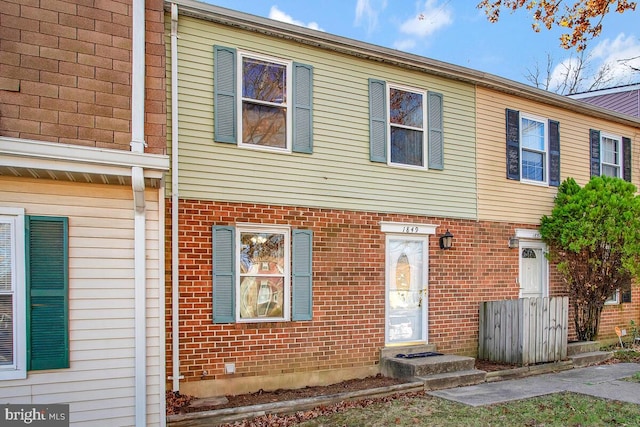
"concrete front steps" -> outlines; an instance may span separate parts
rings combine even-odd
[[[574,367],[584,367],[600,363],[613,357],[613,351],[599,351],[600,343],[595,341],[589,341],[587,342],[577,342],[569,343],[567,349],[567,356],[572,362]]]
[[[433,355],[413,358],[397,357],[399,355],[409,355],[419,353],[436,353],[436,346],[431,344],[401,347],[390,347],[382,350],[380,365],[382,375],[395,378],[410,379],[423,382],[426,391],[497,381],[558,371],[597,364],[607,360],[613,356],[613,352],[607,351],[599,351],[599,342],[577,342],[568,344],[567,352],[568,360],[558,362],[527,366],[495,372],[486,372],[475,368],[475,359],[470,357],[451,355]]]
[[[382,375],[395,378],[411,379],[423,382],[425,390],[434,390],[453,387],[479,384],[485,381],[486,372],[475,369],[475,359],[470,357],[451,355],[430,355],[426,357],[417,357],[413,358],[399,357],[397,355],[409,355],[425,353],[436,353],[436,346],[428,344],[415,346],[386,348],[382,350],[380,363]]]

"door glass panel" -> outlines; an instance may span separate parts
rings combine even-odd
[[[389,238],[388,243],[387,254],[388,282],[387,309],[387,343],[394,343],[426,340],[426,327],[425,323],[427,298],[426,291],[426,273],[425,268],[426,240],[414,240],[398,238]]]

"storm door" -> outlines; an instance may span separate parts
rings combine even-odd
[[[546,246],[543,242],[522,242],[521,240],[519,249],[520,253],[520,298],[543,297],[548,296],[548,263],[545,256]]]
[[[386,343],[395,345],[426,342],[427,338],[428,274],[428,236],[409,236],[387,235],[386,242]]]

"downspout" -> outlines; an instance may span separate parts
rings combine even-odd
[[[177,44],[178,34],[178,5],[172,2],[171,7],[171,146],[171,205],[172,209],[171,216],[171,236],[172,264],[171,268],[172,274],[172,374],[172,388],[174,392],[179,392],[181,375],[180,376],[179,337],[179,239],[178,235],[179,229],[179,199],[178,182],[179,178],[178,145],[178,48]]]
[[[147,401],[146,336],[146,222],[144,169],[140,167],[132,167],[132,186],[134,198],[134,343],[135,350],[134,371],[135,426],[146,426]],[[131,104],[132,116],[131,125],[132,131],[131,152],[144,153],[145,97],[145,0],[133,0],[132,21],[132,87]]]

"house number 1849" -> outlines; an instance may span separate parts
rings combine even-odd
[[[418,233],[419,231],[419,227],[415,226],[403,226],[402,231],[404,233]]]

